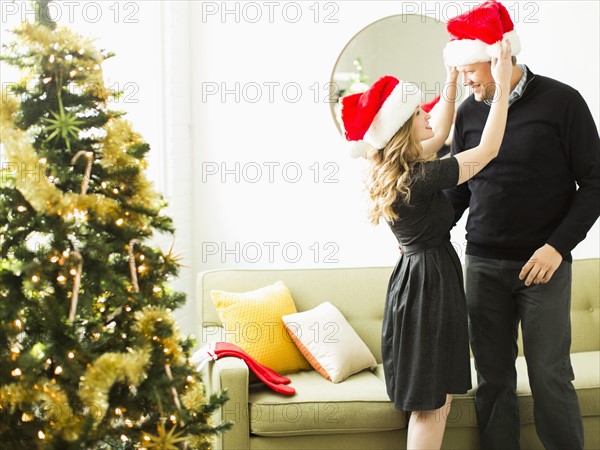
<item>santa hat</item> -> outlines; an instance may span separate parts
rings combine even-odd
[[[366,92],[349,95],[341,98],[341,117],[345,138],[354,144],[350,152],[353,157],[364,156],[366,149],[366,144],[375,149],[383,149],[392,138],[414,113],[421,102],[421,92],[415,84],[401,81],[391,75],[386,75],[377,80]]]
[[[279,393],[286,395],[291,395],[295,394],[295,389],[290,386],[286,386],[292,381],[290,379],[259,363],[242,349],[234,344],[225,342],[214,342],[208,344],[196,351],[190,359],[190,362],[197,364],[197,370],[201,371],[208,362],[216,360],[222,357],[235,357],[243,360],[252,372],[254,372],[257,376],[266,386]]]
[[[502,4],[494,0],[490,0],[466,13],[449,20],[447,24],[447,30],[451,38],[444,50],[444,58],[447,65],[452,66],[459,66],[482,62],[491,61],[492,57],[499,57],[495,43],[508,39],[511,44],[511,52],[513,56],[518,54],[521,49],[520,40],[513,23],[507,10]]]
[[[432,112],[431,111],[434,107],[439,101],[441,97],[438,95],[432,100],[428,102],[422,104],[421,107],[422,110],[428,113]]]

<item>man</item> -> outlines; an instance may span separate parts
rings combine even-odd
[[[467,183],[445,192],[455,208],[457,222],[468,207],[466,262],[466,286],[470,339],[478,376],[476,408],[483,449],[519,448],[519,421],[516,391],[517,324],[522,324],[524,350],[534,402],[534,419],[539,438],[547,449],[583,449],[583,428],[578,401],[572,382],[574,376],[570,359],[570,331],[571,251],[583,239],[600,214],[600,141],[595,123],[583,98],[575,89],[552,79],[535,74],[526,65],[517,65],[513,58],[510,104],[505,135],[498,157]],[[456,67],[473,94],[458,108],[451,154],[473,147],[479,142],[496,88],[490,73],[489,45],[505,37],[511,41],[514,56],[520,51],[520,43],[509,14],[499,2],[488,1],[466,14],[450,20],[447,25],[451,38],[444,52],[447,65]]]

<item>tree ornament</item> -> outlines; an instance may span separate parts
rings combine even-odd
[[[74,114],[66,112],[63,105],[61,95],[62,86],[59,83],[57,94],[59,109],[58,113],[51,111],[49,112],[54,118],[43,118],[43,120],[47,125],[47,130],[51,132],[49,136],[46,139],[46,143],[54,138],[59,137],[64,140],[68,150],[70,150],[71,139],[78,139],[81,129],[78,127],[82,125],[86,122],[79,118]]]
[[[76,312],[78,300],[78,296],[81,282],[83,259],[81,255],[78,251],[73,251],[72,254],[78,262],[74,282],[72,292],[71,305],[68,319],[69,323],[73,323],[75,319]]]
[[[176,389],[173,385],[171,389],[172,391],[173,396],[175,407],[176,405],[177,410],[181,410],[181,405],[178,394]],[[173,382],[173,378],[170,366],[171,365],[167,363],[165,366],[165,371],[170,381]]]
[[[180,450],[177,444],[184,442],[188,439],[181,436],[181,433],[175,433],[176,425],[167,432],[165,426],[161,423],[157,428],[157,435],[144,434],[143,444],[147,449],[164,450]]]
[[[90,151],[81,150],[75,154],[71,161],[71,164],[74,165],[81,155],[87,157],[87,162],[81,189],[81,195],[86,195],[88,187],[91,177],[91,173],[93,162],[94,153]]]
[[[137,270],[135,262],[134,248],[135,244],[140,242],[136,239],[133,239],[129,242],[128,247],[129,259],[130,273],[135,293],[139,293],[139,287],[137,275]]]

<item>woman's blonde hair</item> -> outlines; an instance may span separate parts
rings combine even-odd
[[[399,197],[404,203],[409,204],[411,195],[410,185],[413,178],[412,167],[416,162],[423,161],[421,143],[413,134],[413,122],[416,112],[397,132],[383,150],[371,149],[367,156],[371,163],[367,173],[366,186],[370,201],[369,219],[372,224],[378,224],[381,217],[392,223],[398,218],[398,214],[394,211],[393,205]]]

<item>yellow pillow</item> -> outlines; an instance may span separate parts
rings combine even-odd
[[[238,346],[260,363],[281,374],[311,369],[310,365],[290,338],[282,321],[282,315],[292,314],[297,312],[294,302],[289,291],[283,282],[279,281],[271,285],[252,291],[240,293],[215,290],[210,291],[211,298],[223,323],[225,340]]]

